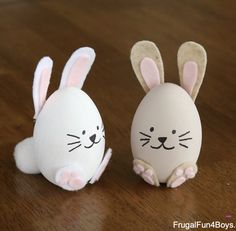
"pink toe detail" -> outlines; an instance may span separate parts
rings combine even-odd
[[[177,178],[174,182],[171,183],[171,188],[175,188],[179,186],[185,182],[186,180],[186,178],[182,176],[182,177]]]
[[[70,177],[70,172],[66,171],[61,171],[63,172],[59,172],[56,178],[56,180],[57,184],[62,185],[66,184],[68,180]]]
[[[153,170],[151,169],[149,169],[145,171],[145,174],[151,176],[153,175]]]
[[[67,183],[67,182],[70,177],[70,172],[65,171],[61,173],[59,179],[58,178],[58,183],[62,185]]]
[[[82,174],[80,169],[73,165],[69,166],[68,166],[61,168],[56,172],[55,179],[56,184],[64,189],[72,191],[74,190],[78,190],[82,188],[86,185],[86,183],[83,179],[83,174]]]
[[[179,176],[183,175],[183,169],[179,168],[177,169],[175,174],[177,175],[175,176]]]
[[[152,185],[154,185],[154,183],[153,179],[149,176],[147,176],[143,174],[143,178],[145,181],[146,182]]]
[[[151,169],[149,169],[145,171],[142,175],[143,179],[148,183],[152,185],[154,185],[154,182],[152,178],[153,172]]]
[[[185,169],[185,173],[188,178],[194,178],[196,173],[194,171],[193,167],[188,167],[190,168]]]
[[[144,171],[144,167],[139,164],[134,164],[133,169],[137,175],[138,174],[139,174]]]
[[[69,184],[71,187],[72,188],[76,190],[77,190],[83,187],[84,185],[84,183],[78,178],[71,178],[69,182]]]
[[[75,172],[71,172],[71,176],[72,178],[76,178],[80,176],[80,174],[78,172],[74,171]]]

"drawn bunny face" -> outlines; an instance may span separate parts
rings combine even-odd
[[[190,130],[185,132],[185,133],[176,136],[169,136],[169,134],[166,135],[168,136],[163,136],[159,133],[155,132],[156,130],[157,129],[152,126],[149,130],[151,132],[148,134],[143,132],[139,132],[142,136],[144,138],[140,138],[140,140],[142,143],[142,147],[143,147],[148,144],[150,144],[150,148],[155,149],[160,149],[162,148],[166,150],[171,150],[177,148],[178,146],[179,145],[185,148],[189,148],[190,147],[185,144],[182,144],[185,142],[183,141],[192,140],[192,137],[185,138],[184,136],[185,136],[191,132]],[[172,135],[174,135],[176,134],[176,130],[174,128],[171,132]]]
[[[132,152],[135,159],[143,161],[153,167],[158,177],[159,182],[166,182],[175,168],[184,163],[191,162],[196,163],[200,152],[202,135],[200,118],[193,100],[194,100],[202,81],[204,71],[196,67],[198,61],[198,57],[194,59],[189,57],[190,46],[194,49],[200,49],[195,43],[186,43],[180,48],[178,59],[182,87],[171,83],[164,83],[164,74],[162,60],[158,48],[152,43],[147,41],[143,41],[135,44],[131,52],[131,60],[135,73],[141,84],[147,93],[137,108],[133,121],[131,129],[131,142]]]
[[[96,106],[92,100],[86,93],[81,90],[85,79],[95,58],[95,54],[92,48],[84,47],[75,51],[67,62],[63,71],[59,89],[52,94],[46,101],[46,96],[52,69],[52,61],[49,57],[42,58],[36,69],[33,87],[33,96],[35,111],[35,117],[36,121],[33,136],[28,145],[33,151],[34,155],[33,159],[28,159],[28,165],[24,163],[25,166],[21,167],[20,164],[23,159],[23,154],[16,150],[15,156],[18,167],[23,171],[27,173],[31,173],[40,172],[51,182],[67,190],[77,190],[83,188],[89,180],[93,183],[98,180],[105,168],[111,156],[110,148],[103,159],[105,144],[105,135],[104,126],[99,112]],[[34,169],[29,163],[34,163]]]
[[[196,107],[192,105],[192,101],[185,91],[181,88],[176,85],[170,83],[166,83],[161,86],[156,87],[151,90],[146,97],[144,101],[137,111],[137,113],[141,115],[140,119],[148,121],[145,123],[146,127],[142,128],[144,123],[140,123],[140,131],[138,131],[140,138],[140,144],[143,148],[148,146],[152,149],[163,151],[169,151],[180,148],[181,149],[191,149],[192,141],[199,137],[193,137],[195,130],[196,124],[193,123],[193,119],[195,118],[195,113],[197,113]],[[162,97],[166,100],[163,103]],[[180,98],[182,103],[180,105],[179,103]]]
[[[78,135],[68,133],[67,136],[70,137],[75,138],[75,141],[67,144],[68,146],[71,145],[77,145],[69,150],[70,153],[78,148],[84,148],[89,149],[100,143],[105,137],[104,131],[104,127],[101,123],[100,127],[98,124],[96,127],[96,129],[92,129],[92,131],[84,130],[82,131],[80,136]]]

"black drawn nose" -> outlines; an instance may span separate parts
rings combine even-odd
[[[94,143],[94,142],[96,138],[96,134],[93,135],[88,138]]]
[[[166,141],[167,137],[158,137],[158,140],[162,143],[164,143]]]

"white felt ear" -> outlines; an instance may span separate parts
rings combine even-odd
[[[147,92],[154,87],[160,84],[164,84],[164,73],[163,64],[160,52],[156,45],[152,42],[148,41],[138,41],[132,48],[131,52],[131,56],[130,56],[133,69],[141,85],[145,91],[146,92]]]
[[[59,88],[60,89],[67,87],[73,86],[77,87],[81,89],[88,73],[95,59],[95,53],[93,49],[88,47],[84,47],[75,51],[67,62],[64,68]]]
[[[37,66],[34,74],[33,89],[33,99],[35,111],[34,119],[38,117],[37,116],[45,102],[46,97],[49,84],[50,80],[53,63],[53,61],[48,57],[43,57],[39,62]]]
[[[178,66],[181,86],[187,91],[194,101],[195,101],[196,98],[204,77],[207,63],[207,57],[205,49],[199,44],[198,44],[194,42],[185,42],[185,43],[181,45],[178,51],[177,60],[178,58]]]

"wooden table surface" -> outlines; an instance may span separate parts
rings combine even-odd
[[[236,80],[235,76],[236,70],[236,1],[170,1],[123,0],[119,1],[98,0],[90,1],[60,1],[0,0],[0,158],[0,230],[138,230],[173,230],[173,221],[186,222],[200,221],[205,222],[219,221],[236,223],[236,150],[235,146],[236,130],[235,118]],[[205,79],[196,102],[201,117],[203,129],[203,143],[200,157],[198,162],[199,172],[195,179],[176,189],[169,189],[164,186],[157,188],[148,185],[132,172],[132,157],[130,145],[130,127],[135,110],[145,94],[134,75],[129,59],[130,49],[135,42],[145,38],[158,44],[163,56],[166,81],[178,83],[176,56],[178,47],[185,41],[192,40],[200,43],[206,48],[208,55],[208,65]],[[32,83],[35,66],[38,60],[45,55],[49,55],[54,61],[53,75],[50,87],[50,94],[58,88],[61,72],[65,63],[72,51],[81,46],[92,46],[98,55],[86,82],[84,89],[96,103],[101,113],[106,127],[106,145],[113,148],[113,158],[100,181],[77,192],[64,191],[50,183],[41,175],[25,175],[16,168],[13,156],[14,147],[17,142],[32,135],[33,125]]]

